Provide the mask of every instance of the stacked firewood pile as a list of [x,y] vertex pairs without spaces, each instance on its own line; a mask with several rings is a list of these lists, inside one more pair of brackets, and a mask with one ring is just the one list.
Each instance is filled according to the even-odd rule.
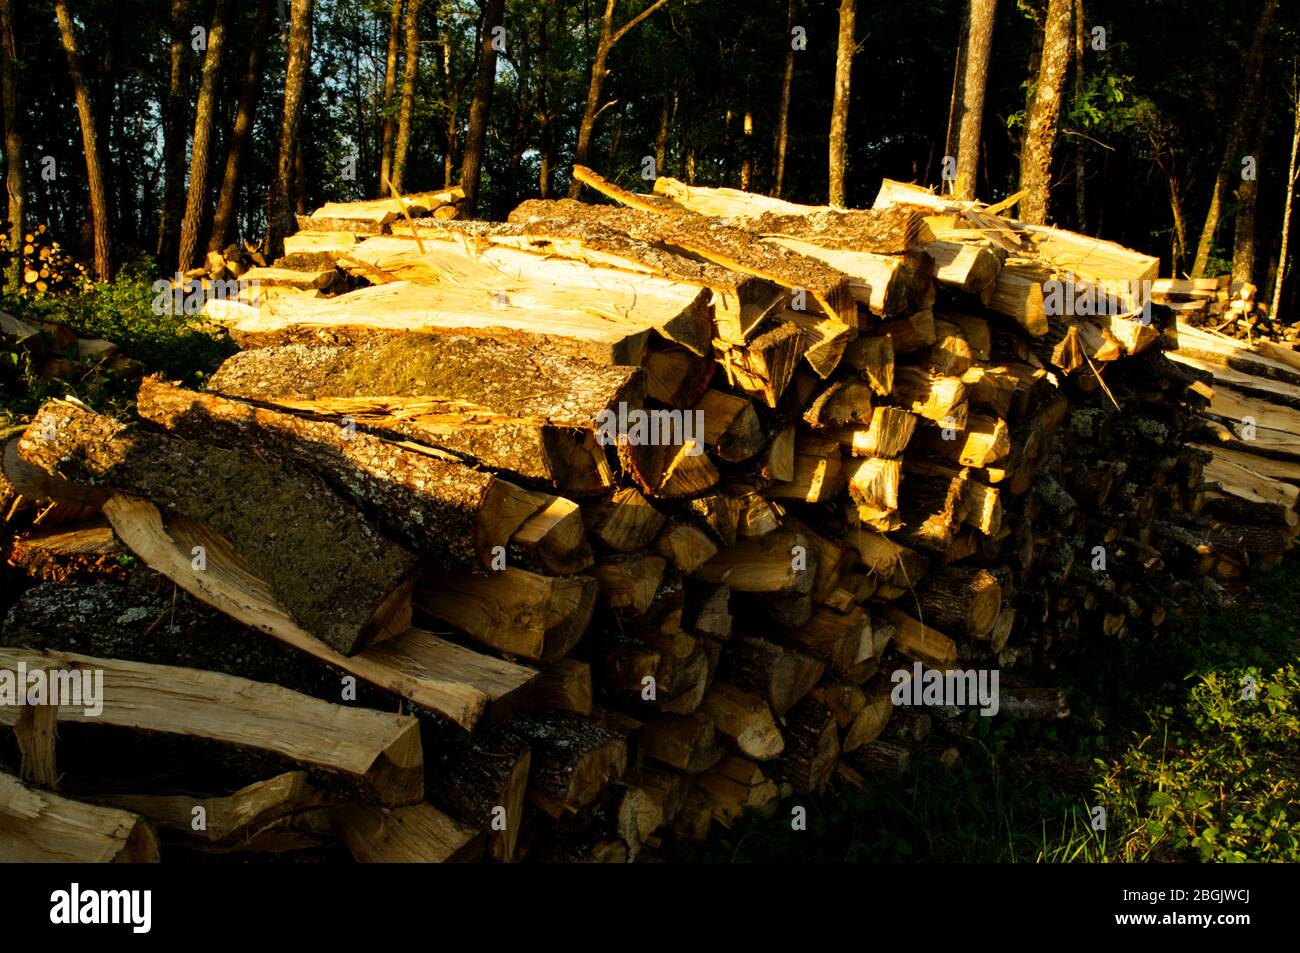
[[[21,263],[21,283],[17,289],[19,294],[25,297],[86,290],[92,285],[92,278],[86,266],[66,251],[43,223],[23,234],[21,246],[18,250]],[[0,274],[8,270],[14,251],[11,247],[11,237],[7,223],[0,223]]]
[[[1189,593],[1214,595],[1291,546],[1297,509],[1274,476],[1210,471],[1221,448],[1199,449],[1219,370],[1170,361],[1173,315],[1131,291],[1155,276],[1156,260],[1101,241],[1015,222],[997,209],[887,181],[872,211],[814,208],[661,178],[652,194],[631,194],[579,167],[580,179],[623,206],[527,201],[504,223],[457,222],[454,193],[331,206],[305,217],[271,271],[299,276],[210,301],[204,311],[242,346],[198,393],[146,378],[133,425],[110,420],[71,401],[50,401],[5,453],[11,512],[36,499],[10,558],[39,580],[7,614],[0,666],[104,671],[104,714],[65,707],[0,708],[14,779],[0,796],[0,855],[73,842],[95,856],[154,856],[158,830],[165,849],[256,852],[342,844],[356,859],[634,860],[678,855],[750,809],[772,812],[781,798],[904,768],[926,719],[891,703],[898,670],[1017,667],[1003,682],[1001,711],[1059,716],[1027,678],[1074,641],[1151,630]],[[17,847],[3,832],[20,810],[35,833]],[[1080,288],[1107,306],[1077,309]]]
[[1187,324],[1250,341],[1258,339],[1293,344],[1300,342],[1300,322],[1289,322],[1268,313],[1267,302],[1257,301],[1258,287],[1250,282],[1232,282],[1230,274],[1215,278],[1185,279],[1161,279],[1153,282],[1152,297],[1155,302],[1165,305]]

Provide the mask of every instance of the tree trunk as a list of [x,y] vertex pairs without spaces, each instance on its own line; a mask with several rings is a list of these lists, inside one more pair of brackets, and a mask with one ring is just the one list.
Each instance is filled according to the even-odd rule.
[[742,128],[742,142],[741,147],[742,159],[741,164],[740,187],[742,191],[750,191],[752,186],[752,160],[753,138],[753,117],[751,112],[747,111],[743,115]]
[[1281,242],[1269,316],[1271,320],[1276,321],[1281,303],[1283,286],[1287,271],[1289,238],[1294,194],[1298,175],[1297,166],[1300,155],[1300,88],[1293,93],[1294,128],[1281,235]]
[[233,0],[217,0],[211,28],[208,33],[207,48],[202,69],[191,155],[189,186],[181,229],[177,271],[183,272],[192,267],[199,249],[199,232],[206,203],[209,166],[209,152],[212,133],[213,116],[226,43],[226,35]]
[[443,39],[443,62],[447,104],[444,162],[444,188],[452,188],[454,171],[457,165],[459,135],[458,114],[459,91],[455,87],[453,81],[453,57],[454,49],[451,37],[451,25],[449,21],[447,28],[447,32]]
[[156,252],[160,261],[175,260],[184,200],[185,157],[188,132],[185,122],[189,57],[187,48],[189,0],[172,0],[170,19],[170,66],[168,95],[164,110],[164,145],[163,174],[164,184]]
[[[1074,152],[1075,178],[1075,207],[1076,229],[1081,233],[1086,233],[1087,227],[1085,178],[1085,147],[1083,138],[1079,137],[1076,142]],[[1085,37],[1086,28],[1083,4],[1084,0],[1075,0],[1074,63],[1075,72],[1074,81],[1074,91],[1076,100],[1081,99],[1083,94]]]
[[378,194],[382,198],[390,197],[389,183],[393,153],[394,130],[392,112],[393,99],[396,88],[396,78],[403,0],[393,0],[391,11],[390,28],[387,50],[383,95],[383,105],[384,113],[382,129],[381,162]]
[[495,82],[497,51],[494,47],[493,29],[502,24],[504,13],[504,0],[487,0],[484,16],[482,33],[462,166],[460,183],[465,193],[464,208],[466,215],[473,217],[477,200],[488,121]]
[[845,200],[844,186],[846,137],[848,117],[852,58],[855,50],[854,32],[855,28],[856,0],[840,0],[834,96],[829,137],[829,204],[842,207]]
[[108,281],[112,276],[112,261],[109,205],[98,138],[94,107],[83,73],[73,24],[68,9],[66,0],[54,0],[61,40],[66,56],[76,99],[86,161],[94,239],[94,264],[97,280]]
[[15,291],[21,287],[23,270],[22,249],[24,242],[24,201],[23,152],[21,133],[19,126],[16,53],[12,21],[12,0],[0,0],[0,97],[3,101],[4,143],[6,166],[6,189],[8,197],[9,245],[11,256],[7,279]]
[[963,200],[975,199],[981,139],[982,117],[996,11],[996,0],[971,0],[960,113],[957,164],[956,197]]
[[1222,202],[1234,174],[1239,174],[1241,167],[1241,149],[1247,125],[1254,113],[1259,91],[1265,42],[1277,5],[1277,0],[1265,0],[1246,61],[1239,101],[1225,142],[1223,155],[1215,182],[1192,269],[1192,277],[1203,277],[1207,268],[1222,210]]
[[[610,51],[624,36],[654,12],[665,5],[668,0],[657,0],[616,31],[613,24],[617,0],[606,0],[606,8],[603,16],[601,30],[594,59],[585,107],[579,127],[574,159],[574,165],[587,165],[591,141],[596,119],[601,111],[600,101],[604,80],[608,75],[607,62]],[[575,177],[568,193],[570,198],[577,198],[583,185]]]
[[391,187],[400,193],[403,189],[404,172],[409,150],[412,114],[419,63],[419,16],[421,0],[409,0],[406,13],[405,36],[405,68],[395,147],[390,174]]
[[782,195],[784,184],[785,161],[788,143],[788,124],[794,66],[793,30],[797,13],[797,0],[789,0],[788,7],[786,41],[787,45],[777,128],[774,146],[774,184],[772,195],[778,198]]
[[[1248,179],[1243,177],[1236,193],[1237,209],[1234,225],[1234,237],[1232,279],[1234,284],[1252,282],[1255,265],[1256,212],[1257,206],[1258,184],[1257,175]],[[1269,115],[1268,104],[1261,108],[1256,121],[1251,124],[1251,130],[1246,147],[1255,160],[1257,174],[1262,165],[1260,157],[1264,139],[1263,132],[1267,127]]]
[[1043,40],[1036,85],[1027,115],[1021,152],[1020,189],[1027,193],[1019,202],[1020,219],[1030,224],[1045,224],[1048,215],[1051,184],[1051,168],[1054,143],[1057,135],[1063,85],[1070,58],[1070,40],[1072,28],[1071,0],[1049,0],[1044,26]]
[[669,93],[665,92],[661,101],[661,106],[655,143],[655,176],[664,175],[665,171],[666,154],[670,123]]
[[267,256],[273,260],[282,254],[284,237],[293,231],[294,225],[291,209],[295,159],[302,102],[310,55],[313,0],[293,0],[283,109],[281,119],[277,156],[276,177],[272,187],[268,215]]
[[[970,25],[970,10],[971,0],[966,0],[967,14],[962,20],[955,57],[950,99],[950,106],[944,145],[944,157],[956,157],[959,144],[959,128],[968,40]],[[951,187],[955,188],[955,178]],[[941,191],[946,187],[941,184]]]
[[254,121],[264,56],[275,0],[261,0],[251,39],[251,45],[221,186],[208,242],[208,250],[220,251],[230,240],[240,180],[241,168]]

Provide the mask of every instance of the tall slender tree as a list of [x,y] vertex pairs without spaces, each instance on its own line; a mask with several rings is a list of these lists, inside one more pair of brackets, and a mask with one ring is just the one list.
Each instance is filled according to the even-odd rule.
[[1281,242],[1269,314],[1270,319],[1276,321],[1280,311],[1284,284],[1287,272],[1290,235],[1294,196],[1297,183],[1300,178],[1300,109],[1300,82],[1293,78],[1291,101],[1293,112],[1293,130],[1281,236]]
[[966,51],[961,89],[960,113],[957,152],[955,195],[960,199],[969,200],[976,197],[976,184],[981,146],[982,119],[996,13],[996,0],[970,0]]
[[389,195],[389,180],[391,168],[394,139],[394,128],[392,110],[396,86],[398,54],[400,44],[403,4],[404,0],[393,0],[390,15],[390,25],[385,66],[383,93],[383,114],[379,192],[381,196]]
[[208,243],[208,250],[219,251],[231,240],[243,163],[254,122],[265,52],[276,0],[260,0],[250,42],[250,48],[240,96]]
[[784,186],[785,165],[788,145],[789,113],[792,92],[795,46],[794,31],[796,26],[797,8],[797,0],[788,0],[786,42],[785,58],[777,127],[774,139],[774,181],[772,193],[774,197],[781,197]]
[[294,193],[296,184],[295,161],[307,71],[310,64],[313,0],[292,0],[290,27],[284,96],[277,148],[276,173],[269,200],[268,215],[267,255],[274,260],[282,254],[284,237],[293,230]]
[[503,25],[505,0],[487,0],[484,12],[477,66],[461,172],[461,185],[465,193],[465,211],[470,217],[474,214],[480,180],[487,127],[494,87],[498,47],[504,38]]
[[78,112],[87,172],[94,247],[94,268],[98,281],[109,281],[112,276],[112,253],[109,203],[102,156],[98,139],[94,104],[84,75],[74,26],[65,0],[55,0],[54,6],[61,40],[73,86]]
[[1020,157],[1020,189],[1026,193],[1019,202],[1019,217],[1027,223],[1042,224],[1047,220],[1052,180],[1051,169],[1053,152],[1058,130],[1064,80],[1070,61],[1070,40],[1072,29],[1072,0],[1049,0],[1045,16],[1042,47],[1034,87],[1026,117]]
[[21,286],[23,279],[22,250],[24,243],[24,208],[25,198],[23,168],[23,150],[18,107],[17,57],[12,24],[12,0],[0,0],[0,99],[3,105],[4,141],[8,219],[9,225],[8,244],[11,255],[7,278],[9,283],[15,290]]
[[187,91],[189,68],[189,51],[187,47],[189,0],[170,0],[169,83],[163,118],[164,132],[162,174],[164,179],[156,252],[161,261],[170,261],[176,258],[184,200],[185,161],[188,132],[186,121]]
[[855,34],[856,0],[840,0],[834,93],[829,139],[829,203],[834,206],[843,206],[845,199],[845,187],[846,141],[851,83],[852,58],[856,49]]
[[1242,164],[1241,148],[1245,138],[1247,124],[1258,98],[1265,44],[1279,0],[1264,0],[1264,4],[1256,24],[1251,45],[1245,63],[1240,95],[1224,143],[1224,150],[1215,181],[1192,268],[1192,277],[1201,277],[1205,274],[1222,213],[1223,198],[1228,193],[1234,175],[1240,175]]
[[[648,17],[666,4],[667,0],[656,0],[616,30],[614,24],[617,0],[607,0],[592,68],[586,101],[579,127],[574,159],[575,164],[584,165],[588,163],[591,143],[596,120],[602,112],[612,104],[600,105],[604,81],[609,76],[608,59],[614,46]],[[569,197],[576,198],[581,192],[581,182],[575,179],[570,186]]]
[[405,69],[394,153],[389,176],[390,186],[400,192],[403,188],[404,174],[409,150],[416,84],[419,66],[419,16],[422,0],[408,0],[405,27]]
[[178,257],[178,270],[183,272],[192,267],[199,252],[200,230],[207,200],[212,132],[218,87],[226,45],[233,0],[217,0],[211,26],[207,34],[207,45],[202,68],[192,144],[189,184],[181,230]]

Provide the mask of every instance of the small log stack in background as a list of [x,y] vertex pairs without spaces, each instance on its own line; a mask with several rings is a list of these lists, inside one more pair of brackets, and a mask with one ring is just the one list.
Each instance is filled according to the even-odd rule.
[[[26,782],[0,803],[0,822],[31,800],[75,797],[87,813],[86,855],[151,856],[158,844],[101,832],[123,813],[161,833],[162,850],[291,850],[330,844],[358,859],[633,860],[680,854],[751,809],[773,812],[780,798],[904,769],[930,720],[891,704],[891,673],[913,666],[1034,669],[1081,640],[1150,632],[1189,592],[1220,591],[1290,549],[1297,525],[1294,461],[1282,450],[1251,464],[1240,424],[1252,409],[1258,445],[1294,434],[1295,356],[1240,355],[1191,341],[1167,309],[1125,296],[1155,276],[1156,259],[887,180],[873,210],[816,208],[661,178],[650,195],[632,194],[579,167],[577,176],[617,205],[530,200],[501,224],[455,220],[456,192],[329,206],[301,219],[281,261],[243,271],[233,252],[204,274],[267,281],[205,308],[242,345],[199,394],[151,377],[140,388],[137,423],[124,427],[67,401],[48,403],[5,455],[10,510],[42,499],[41,524],[15,536],[9,559],[41,580],[8,613],[1,661],[103,668],[110,700],[118,677],[163,700],[164,679],[188,678],[205,712],[236,691],[279,693],[284,725],[200,725],[161,699],[156,723],[111,722],[120,738],[147,733],[155,746],[90,745],[76,712],[59,709],[57,746],[27,718],[0,724]],[[1121,313],[1059,314],[1052,293],[1060,281],[1107,293]],[[357,734],[354,749],[329,761],[301,729],[312,718]],[[196,742],[221,751],[237,730],[265,740],[246,758],[191,759]],[[1060,705],[1024,692],[1006,708],[1056,718]],[[222,822],[200,834],[179,823],[197,805]],[[59,794],[40,791],[55,760],[63,777]],[[123,570],[127,550],[149,568]]]

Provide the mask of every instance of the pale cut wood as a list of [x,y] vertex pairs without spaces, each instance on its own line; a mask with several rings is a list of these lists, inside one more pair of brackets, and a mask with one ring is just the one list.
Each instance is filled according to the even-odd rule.
[[696,571],[695,576],[707,582],[725,583],[736,592],[781,592],[808,593],[815,578],[814,555],[808,551],[807,541],[797,533],[778,531],[761,536],[738,540],[735,545],[723,549]]
[[355,805],[333,810],[334,825],[340,839],[358,863],[436,863],[477,861],[484,850],[480,833],[462,825],[430,804],[425,803],[407,807],[385,808]]
[[764,698],[724,681],[716,681],[704,698],[701,710],[713,720],[717,732],[744,755],[757,761],[769,760],[779,755],[785,746],[782,735]]
[[[93,657],[64,652],[0,648],[0,668],[14,670],[20,665],[93,673],[102,672],[102,711],[92,713],[72,704],[59,705],[59,724],[108,727],[189,738],[282,759],[301,766],[320,781],[343,785],[383,804],[397,805],[412,803],[423,797],[423,765],[418,722],[412,717],[328,703],[278,686],[214,672]],[[20,714],[15,708],[0,707],[0,726],[13,727]]]
[[[666,310],[640,299],[630,274],[606,288],[593,288],[590,294],[579,294],[571,288],[516,279],[495,270],[455,262],[462,270],[478,272],[462,281],[450,279],[433,286],[400,281],[356,290],[330,299],[280,298],[258,308],[234,302],[208,301],[203,313],[226,328],[243,348],[293,343],[356,343],[371,338],[414,332],[459,334],[539,347],[602,364],[640,365],[652,329],[679,319],[692,324],[707,322],[707,305],[702,291],[694,298],[685,297],[696,289],[685,289]],[[634,312],[635,300],[641,300],[645,318]]]
[[9,863],[153,863],[160,859],[156,834],[142,817],[124,810],[88,804],[25,785],[12,775],[0,773],[0,862]]
[[[274,600],[266,584],[254,576],[226,541],[200,524],[173,513],[165,519],[153,504],[118,495],[107,504],[104,511],[120,537],[141,560],[202,602],[317,659],[443,715],[469,730],[494,706],[503,702],[537,676],[535,670],[472,652],[415,627],[351,657],[336,652],[295,624]],[[192,570],[193,547],[203,546],[208,567],[202,573]]]
[[464,193],[459,185],[446,190],[411,193],[402,197],[348,202],[327,202],[312,213],[311,220],[351,220],[383,226],[404,217],[404,213],[412,217],[419,217],[436,212],[441,207],[464,199]]
[[[116,793],[97,795],[96,801],[143,815],[159,828],[182,835],[187,839],[216,847],[239,848],[242,842],[252,842],[261,831],[292,815],[316,808],[327,800],[310,781],[306,771],[292,771],[246,786],[228,795],[212,797],[195,797],[185,795]],[[202,808],[203,826],[195,830],[196,811]]]
[[[515,304],[550,311],[556,314],[589,312],[625,326],[640,322],[696,354],[706,355],[712,329],[707,307],[710,294],[697,285],[681,283],[649,274],[637,274],[565,259],[545,258],[502,245],[472,246],[464,236],[424,238],[418,247],[414,239],[387,235],[364,240],[341,263],[348,270],[357,270],[349,262],[356,261],[379,270],[396,280],[435,288],[439,307],[468,305],[471,294],[489,300],[499,312]],[[465,290],[467,297],[445,297],[449,285]]]
[[466,632],[476,640],[503,653],[535,661],[551,661],[567,654],[585,632],[596,602],[597,581],[589,576],[547,577],[508,566],[503,570],[477,573],[436,571],[427,573],[417,585],[414,600],[421,610]]
[[944,670],[954,667],[956,662],[956,645],[948,636],[922,623],[906,613],[891,605],[884,608],[885,616],[896,625],[893,644],[901,654],[936,669]]

